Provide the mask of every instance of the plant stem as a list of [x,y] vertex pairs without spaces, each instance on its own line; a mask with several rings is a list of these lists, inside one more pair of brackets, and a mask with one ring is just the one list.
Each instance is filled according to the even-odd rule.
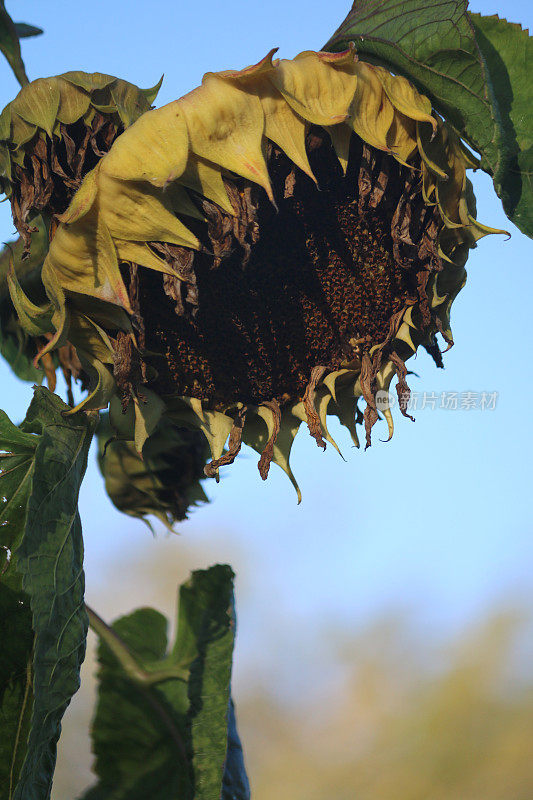
[[187,681],[189,671],[177,666],[151,671],[145,670],[138,662],[124,642],[112,628],[92,609],[86,604],[90,627],[109,648],[123,669],[127,677],[134,683],[144,687],[153,685],[170,679]]

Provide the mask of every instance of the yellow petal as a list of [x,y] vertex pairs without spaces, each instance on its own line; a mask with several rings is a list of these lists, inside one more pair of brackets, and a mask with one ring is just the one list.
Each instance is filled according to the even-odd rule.
[[436,136],[432,136],[430,130],[427,125],[418,123],[416,127],[417,129],[417,144],[419,151],[426,166],[436,175],[443,179],[447,178],[449,171],[449,164],[446,155],[446,132],[443,126],[439,126]]
[[324,54],[307,51],[300,54],[293,60],[280,60],[275,69],[268,77],[293,109],[303,118],[309,122],[320,125],[334,125],[345,121],[357,84],[357,79],[353,71],[353,55],[349,56],[349,64],[343,53],[341,59],[335,60],[324,58]]
[[222,179],[220,167],[191,154],[186,169],[180,178],[179,183],[193,190],[219,205],[225,211],[234,216],[235,212],[230,202]]
[[387,133],[387,143],[393,154],[396,160],[403,164],[407,164],[409,158],[416,149],[417,144],[416,139],[416,125],[414,121],[398,111],[395,115],[391,125]]
[[114,351],[111,341],[105,331],[96,323],[85,315],[71,312],[69,322],[69,340],[75,347],[93,355],[104,364],[113,364],[114,358],[113,359]]
[[352,132],[350,128],[347,125],[342,124],[338,125],[325,127],[330,137],[338,159],[341,165],[344,174],[346,174],[349,157],[350,144]]
[[88,396],[73,408],[65,412],[66,416],[73,414],[81,410],[87,411],[92,410],[97,410],[106,408],[111,398],[115,392],[115,383],[113,375],[106,366],[91,354],[80,350],[77,351],[84,370],[89,376],[89,392]]
[[373,67],[359,61],[356,65],[357,71],[357,87],[349,111],[347,122],[358,135],[367,143],[381,150],[389,151],[387,140],[387,134],[394,117],[394,109],[384,91],[381,83]]
[[85,176],[81,185],[74,195],[66,211],[62,215],[57,215],[57,219],[64,224],[71,224],[80,219],[89,212],[93,205],[97,195],[98,191],[99,176],[100,164]]
[[227,81],[211,74],[206,77],[203,85],[186,95],[178,101],[186,120],[192,150],[195,154],[262,186],[273,202],[273,196],[263,149],[264,116],[260,100],[257,96],[242,90],[232,81]]
[[60,225],[51,243],[49,252],[43,266],[43,282],[48,274],[53,277],[63,289],[82,294],[91,295],[105,301],[121,306],[131,313],[128,295],[120,275],[114,244],[109,232],[94,206],[81,220],[70,226]]
[[209,77],[214,75],[221,78],[235,80],[241,82],[246,82],[250,80],[255,81],[259,76],[270,73],[274,68],[272,61],[273,55],[277,52],[278,48],[272,48],[266,56],[257,63],[239,70],[228,70],[215,73],[209,72],[204,75],[203,82]]
[[206,221],[206,217],[196,206],[192,201],[184,186],[180,185],[178,181],[173,181],[165,187],[163,195],[166,203],[171,207],[172,211],[176,214],[181,214],[202,221]]
[[316,183],[316,179],[313,174],[308,160],[305,143],[305,138],[308,125],[291,107],[268,79],[263,79],[257,87],[265,118],[264,136],[279,146],[293,163],[305,173]]
[[437,130],[437,122],[431,113],[431,103],[427,97],[419,93],[413,85],[404,76],[395,76],[389,73],[385,68],[375,66],[374,69],[390,101],[396,109],[406,116],[413,120],[430,123],[434,132]]
[[165,205],[163,190],[153,189],[147,184],[141,184],[131,181],[122,181],[101,172],[99,180],[99,213],[113,237],[135,241],[162,241],[195,249],[200,247],[198,239]]
[[185,118],[180,112],[179,100],[155,110],[147,111],[118,138],[109,152],[102,161],[101,168],[107,175],[129,181],[149,181],[153,186],[161,187],[181,176],[187,164],[189,149],[189,142]]
[[116,239],[114,241],[119,261],[127,261],[132,262],[144,267],[148,268],[177,277],[176,273],[168,263],[151,249],[147,243],[141,242],[133,242]]

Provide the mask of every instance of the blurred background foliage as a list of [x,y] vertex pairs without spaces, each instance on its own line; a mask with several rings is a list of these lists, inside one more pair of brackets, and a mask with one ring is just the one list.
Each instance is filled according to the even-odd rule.
[[[278,625],[263,627],[260,648],[245,655],[239,674],[237,713],[254,800],[443,800],[529,800],[533,795],[533,677],[525,670],[533,625],[530,612],[516,607],[494,609],[453,636],[429,636],[406,610],[394,610],[369,622],[366,627],[339,625],[335,618],[308,619],[304,628],[294,632],[293,649],[304,654],[305,666],[295,660],[292,673],[284,673],[278,668],[287,644]],[[194,563],[197,545],[170,537],[146,544],[122,559],[121,565],[110,562],[107,568],[120,577],[112,586],[104,575],[97,596],[99,606],[109,611],[118,603],[113,597],[120,593],[120,605],[132,607],[146,598],[172,618],[175,585]],[[72,800],[91,780],[88,728],[95,701],[95,637],[90,633],[88,657],[82,671],[82,686],[66,715],[52,800]],[[253,574],[241,569],[241,604],[245,604],[253,583]],[[179,567],[171,556],[177,545],[182,548]],[[314,677],[310,682],[301,675],[303,667]]]

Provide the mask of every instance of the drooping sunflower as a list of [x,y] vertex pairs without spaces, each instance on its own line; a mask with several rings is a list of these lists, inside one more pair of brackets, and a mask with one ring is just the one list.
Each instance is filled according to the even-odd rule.
[[490,229],[475,220],[475,200],[465,169],[479,166],[475,157],[407,79],[357,59],[353,47],[339,54],[305,51],[292,60],[273,59],[275,49],[255,65],[241,70],[205,74],[201,87],[160,109],[147,111],[117,139],[84,180],[65,211],[59,215],[41,277],[50,303],[39,306],[28,300],[11,272],[11,296],[25,327],[50,334],[41,356],[70,342],[91,379],[90,393],[78,408],[103,408],[111,401],[111,420],[118,432],[134,424],[138,451],[164,416],[180,426],[201,429],[213,454],[205,474],[218,478],[219,468],[234,461],[243,440],[260,452],[259,472],[265,480],[272,460],[283,468],[300,493],[288,462],[292,443],[302,421],[320,447],[335,443],[327,429],[327,414],[336,415],[358,445],[356,423],[363,423],[367,447],[381,410],[393,435],[393,421],[386,399],[377,410],[376,392],[386,391],[396,375],[400,410],[407,415],[406,361],[421,344],[442,365],[437,334],[451,347],[450,306],[465,281],[467,253]]
[[48,78],[40,78],[22,87],[16,98],[5,107],[0,116],[0,191],[10,198],[14,223],[24,243],[25,256],[29,253],[32,229],[31,221],[37,215],[44,214],[50,223],[55,215],[65,211],[85,176],[109,149],[118,135],[144,112],[150,109],[160,85],[144,91],[126,81],[105,74],[75,71]]

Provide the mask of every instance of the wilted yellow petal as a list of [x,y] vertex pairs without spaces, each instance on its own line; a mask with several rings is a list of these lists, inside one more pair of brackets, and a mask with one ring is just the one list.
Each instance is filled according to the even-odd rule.
[[216,76],[220,78],[234,80],[244,83],[250,80],[256,80],[259,76],[270,73],[275,67],[272,62],[273,55],[277,52],[278,48],[272,48],[266,56],[257,63],[239,70],[227,70],[215,73],[209,72],[205,74],[203,80],[210,76]]
[[164,192],[153,188],[148,184],[137,183],[132,181],[122,181],[101,172],[99,179],[99,214],[113,237],[135,241],[161,241],[196,249],[200,246],[197,237],[164,205]]
[[280,60],[275,69],[268,77],[290,105],[301,117],[314,124],[323,125],[334,125],[345,121],[357,84],[357,79],[353,71],[353,56],[350,57],[350,64],[340,59],[338,68],[330,63],[319,54],[310,50],[300,54],[293,60]]
[[223,210],[232,215],[236,214],[231,204],[224,186],[220,169],[217,165],[208,162],[197,156],[191,154],[186,169],[178,181],[180,183],[219,205]]
[[413,120],[401,113],[397,111],[387,134],[387,143],[392,152],[393,156],[401,163],[406,164],[409,158],[416,149],[416,124]]
[[114,244],[108,229],[102,222],[94,206],[85,216],[75,224],[70,226],[60,225],[56,232],[43,266],[43,282],[49,273],[61,285],[62,289],[78,293],[91,295],[105,301],[121,306],[131,313],[128,295],[120,275]]
[[206,220],[205,215],[198,209],[189,196],[184,186],[175,181],[165,187],[163,196],[166,202],[175,214],[181,214],[202,221]]
[[178,102],[186,120],[192,150],[195,154],[262,186],[272,201],[273,197],[263,148],[264,115],[259,97],[238,88],[233,81],[227,81],[212,75],[208,75],[201,86],[183,97]]
[[89,392],[88,396],[73,408],[63,413],[68,416],[82,410],[86,411],[93,410],[98,410],[106,408],[111,398],[115,392],[115,383],[112,372],[101,362],[91,354],[80,349],[77,351],[84,370],[89,375]]
[[351,129],[346,124],[342,124],[338,125],[325,127],[332,141],[333,146],[342,168],[344,174],[346,174],[348,163],[351,137],[352,133]]
[[309,176],[316,183],[315,178],[310,167],[306,151],[305,140],[308,124],[295,112],[280,93],[268,79],[264,79],[256,86],[262,106],[265,118],[264,136],[279,146],[293,163]]
[[411,119],[430,123],[435,132],[437,128],[437,122],[431,113],[431,103],[427,97],[419,93],[416,89],[405,77],[392,75],[384,68],[375,66],[373,68],[377,75],[390,101],[397,110]]
[[117,239],[114,242],[119,261],[126,261],[135,263],[141,266],[174,276],[177,274],[168,263],[150,248],[148,244],[144,242],[134,242]]
[[423,160],[429,169],[436,175],[444,179],[447,178],[449,171],[449,165],[446,153],[447,138],[445,129],[440,125],[436,135],[432,137],[432,132],[426,124],[417,123],[417,145]]
[[379,149],[388,151],[387,134],[394,118],[394,109],[383,89],[382,85],[373,67],[359,61],[356,65],[357,71],[357,87],[349,111],[349,115],[346,121],[365,142]]
[[113,346],[106,332],[88,316],[72,312],[69,319],[69,340],[75,347],[93,355],[104,364],[113,364],[113,357],[114,351]]
[[120,136],[102,162],[101,168],[107,175],[125,180],[137,181],[145,180],[158,187],[163,187],[168,183],[180,177],[186,167],[189,149],[189,143],[186,122],[180,111],[179,101],[175,101],[155,110],[147,111]]
[[57,219],[61,222],[67,224],[71,224],[82,218],[92,207],[97,195],[98,191],[99,171],[100,165],[98,165],[86,175],[80,187],[74,195],[66,211],[62,215],[57,215]]

